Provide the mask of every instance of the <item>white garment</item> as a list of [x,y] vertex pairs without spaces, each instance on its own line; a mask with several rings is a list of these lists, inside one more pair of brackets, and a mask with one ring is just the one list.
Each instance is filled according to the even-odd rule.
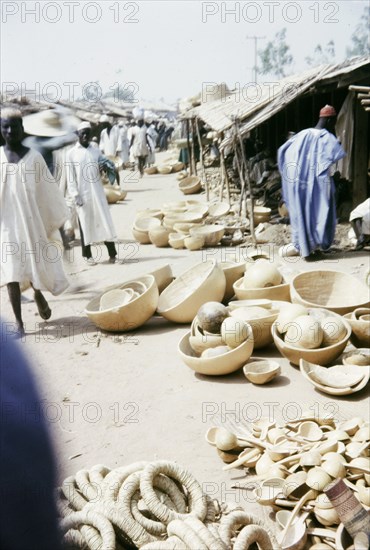
[[147,127],[144,123],[142,127],[136,126],[137,129],[134,135],[133,152],[135,157],[144,156],[148,156],[149,152],[149,149],[147,141]]
[[116,234],[100,176],[98,161],[101,154],[99,149],[95,148],[90,144],[86,149],[78,142],[69,152],[67,156],[67,168],[68,188],[69,192],[73,197],[80,196],[83,202],[82,206],[77,206],[77,212],[84,236],[85,245],[107,241],[112,241],[117,239]]
[[121,146],[120,131],[117,125],[115,125],[110,129],[109,136],[107,129],[102,130],[100,137],[100,141],[99,146],[100,150],[104,153],[105,156],[117,156],[117,153],[121,151]]
[[129,146],[128,131],[127,127],[124,125],[119,128],[120,136],[121,147],[120,156],[123,163],[124,164],[126,164],[129,160]]
[[155,149],[158,136],[158,134],[153,125],[150,125],[147,131],[149,142],[151,146],[152,151],[148,153],[147,164],[151,165],[155,163]]
[[73,230],[78,228],[78,223],[74,199],[68,192],[67,171],[66,165],[68,152],[72,149],[73,145],[68,145],[53,152],[55,168],[55,172],[54,176],[61,192],[62,192],[67,206],[69,210],[69,219],[65,222],[64,227],[65,230]]
[[132,138],[135,136],[136,136],[137,132],[139,129],[139,127],[135,125],[136,126],[131,126],[128,130],[129,150],[129,158],[130,162],[134,164],[135,163],[134,146],[130,147]]
[[62,250],[59,244],[51,240],[52,233],[57,229],[62,226],[68,217],[68,211],[63,197],[43,158],[37,151],[30,149],[18,164],[8,162],[3,146],[0,150],[1,173],[0,192],[0,205],[1,215],[0,228],[1,262],[1,286],[11,282],[19,282],[22,289],[27,288],[31,282],[35,289],[50,291],[54,296],[61,293],[70,285],[65,275],[62,262]]
[[358,218],[362,218],[362,230],[363,234],[368,235],[370,234],[370,198],[369,198],[360,204],[352,211],[351,211],[349,220],[352,221]]

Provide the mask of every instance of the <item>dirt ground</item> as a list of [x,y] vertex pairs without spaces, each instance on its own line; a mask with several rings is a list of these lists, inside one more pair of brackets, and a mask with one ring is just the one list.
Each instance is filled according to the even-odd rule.
[[[334,398],[318,393],[273,346],[259,351],[258,356],[277,358],[282,368],[282,376],[266,386],[255,386],[248,382],[240,371],[224,377],[207,377],[196,374],[181,362],[177,349],[178,341],[189,330],[189,326],[175,325],[156,315],[136,332],[118,335],[101,333],[87,318],[83,311],[88,302],[102,288],[134,278],[164,264],[170,264],[175,277],[198,262],[214,257],[225,261],[232,250],[223,248],[192,252],[137,244],[131,235],[131,228],[137,209],[160,207],[164,201],[183,200],[175,175],[144,176],[140,181],[133,172],[124,172],[122,185],[128,192],[126,200],[110,207],[119,237],[119,264],[110,265],[105,247],[95,247],[95,253],[102,256],[96,267],[86,267],[81,258],[79,245],[73,249],[65,265],[71,281],[71,290],[58,297],[49,297],[53,315],[49,322],[41,322],[29,290],[25,293],[22,305],[27,334],[21,345],[32,363],[44,400],[44,410],[50,422],[56,450],[59,481],[83,468],[88,468],[99,463],[114,467],[140,460],[166,459],[176,461],[190,470],[212,497],[239,502],[249,511],[256,511],[258,506],[249,493],[231,489],[233,482],[246,480],[243,470],[223,472],[223,465],[216,452],[205,440],[205,432],[213,423],[228,425],[234,422],[242,427],[263,416],[269,416],[278,421],[289,421],[306,411],[322,415],[334,413],[337,419],[359,416],[369,418],[369,403],[366,390],[349,397]],[[344,271],[364,282],[370,267],[367,252],[339,252],[320,262],[308,264],[299,258],[288,258],[282,267],[288,273],[320,268]],[[5,289],[1,289],[2,317],[13,320]],[[277,254],[272,244],[264,244],[271,254]],[[204,201],[204,194],[192,197]]]

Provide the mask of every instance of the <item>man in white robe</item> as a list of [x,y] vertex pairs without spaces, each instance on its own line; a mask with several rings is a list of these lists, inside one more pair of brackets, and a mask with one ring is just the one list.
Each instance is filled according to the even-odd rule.
[[41,154],[24,146],[22,142],[24,135],[21,112],[14,109],[2,109],[1,114],[1,132],[6,144],[0,148],[1,176],[0,189],[0,202],[1,218],[0,222],[1,268],[1,286],[7,285],[10,300],[17,324],[17,336],[24,336],[24,327],[21,312],[21,290],[32,286],[34,290],[34,297],[40,316],[45,320],[51,317],[51,310],[41,290],[46,290],[55,295],[62,293],[69,285],[63,269],[61,247],[52,241],[52,236],[58,228],[62,226],[68,217],[68,211],[63,197]]
[[111,125],[107,116],[103,114],[99,121],[105,126],[100,135],[100,141],[99,146],[102,153],[106,156],[111,157],[115,157],[120,155],[121,149],[121,140],[120,131],[117,125]]
[[101,179],[99,169],[100,150],[90,144],[91,132],[91,126],[87,121],[78,126],[78,136],[79,140],[67,155],[67,169],[68,191],[75,201],[80,227],[82,254],[89,265],[97,265],[91,253],[91,244],[104,242],[108,251],[110,263],[115,263],[117,254],[114,242],[117,238]]
[[126,125],[122,120],[118,125],[120,134],[121,146],[120,157],[124,167],[129,161],[129,145],[130,145],[128,137],[128,129]]
[[144,122],[144,119],[139,119],[137,123],[136,131],[132,135],[130,147],[133,149],[133,153],[136,160],[139,172],[141,177],[143,177],[144,171],[146,164],[148,155],[152,152],[152,149],[147,132],[147,127]]

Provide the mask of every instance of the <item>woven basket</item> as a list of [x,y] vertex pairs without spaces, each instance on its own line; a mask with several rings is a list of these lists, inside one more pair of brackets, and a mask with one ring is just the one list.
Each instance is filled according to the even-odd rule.
[[172,167],[168,165],[159,165],[157,168],[158,173],[164,175],[170,174],[172,170]]
[[149,175],[153,175],[158,173],[158,170],[156,166],[152,166],[144,169],[144,173]]
[[355,277],[348,274],[336,271],[326,270],[317,270],[299,274],[294,277],[291,283],[291,295],[293,303],[298,303],[308,307],[318,307],[327,309],[343,315],[350,312],[359,307],[369,307],[370,303],[369,298],[369,288]]

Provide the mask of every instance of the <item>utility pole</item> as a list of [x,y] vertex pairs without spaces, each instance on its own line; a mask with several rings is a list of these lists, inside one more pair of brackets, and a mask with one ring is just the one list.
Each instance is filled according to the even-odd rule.
[[266,38],[265,36],[246,36],[247,39],[251,39],[254,40],[254,56],[255,60],[254,69],[254,79],[257,84],[257,77],[258,73],[257,68],[257,42],[258,40],[262,40]]

